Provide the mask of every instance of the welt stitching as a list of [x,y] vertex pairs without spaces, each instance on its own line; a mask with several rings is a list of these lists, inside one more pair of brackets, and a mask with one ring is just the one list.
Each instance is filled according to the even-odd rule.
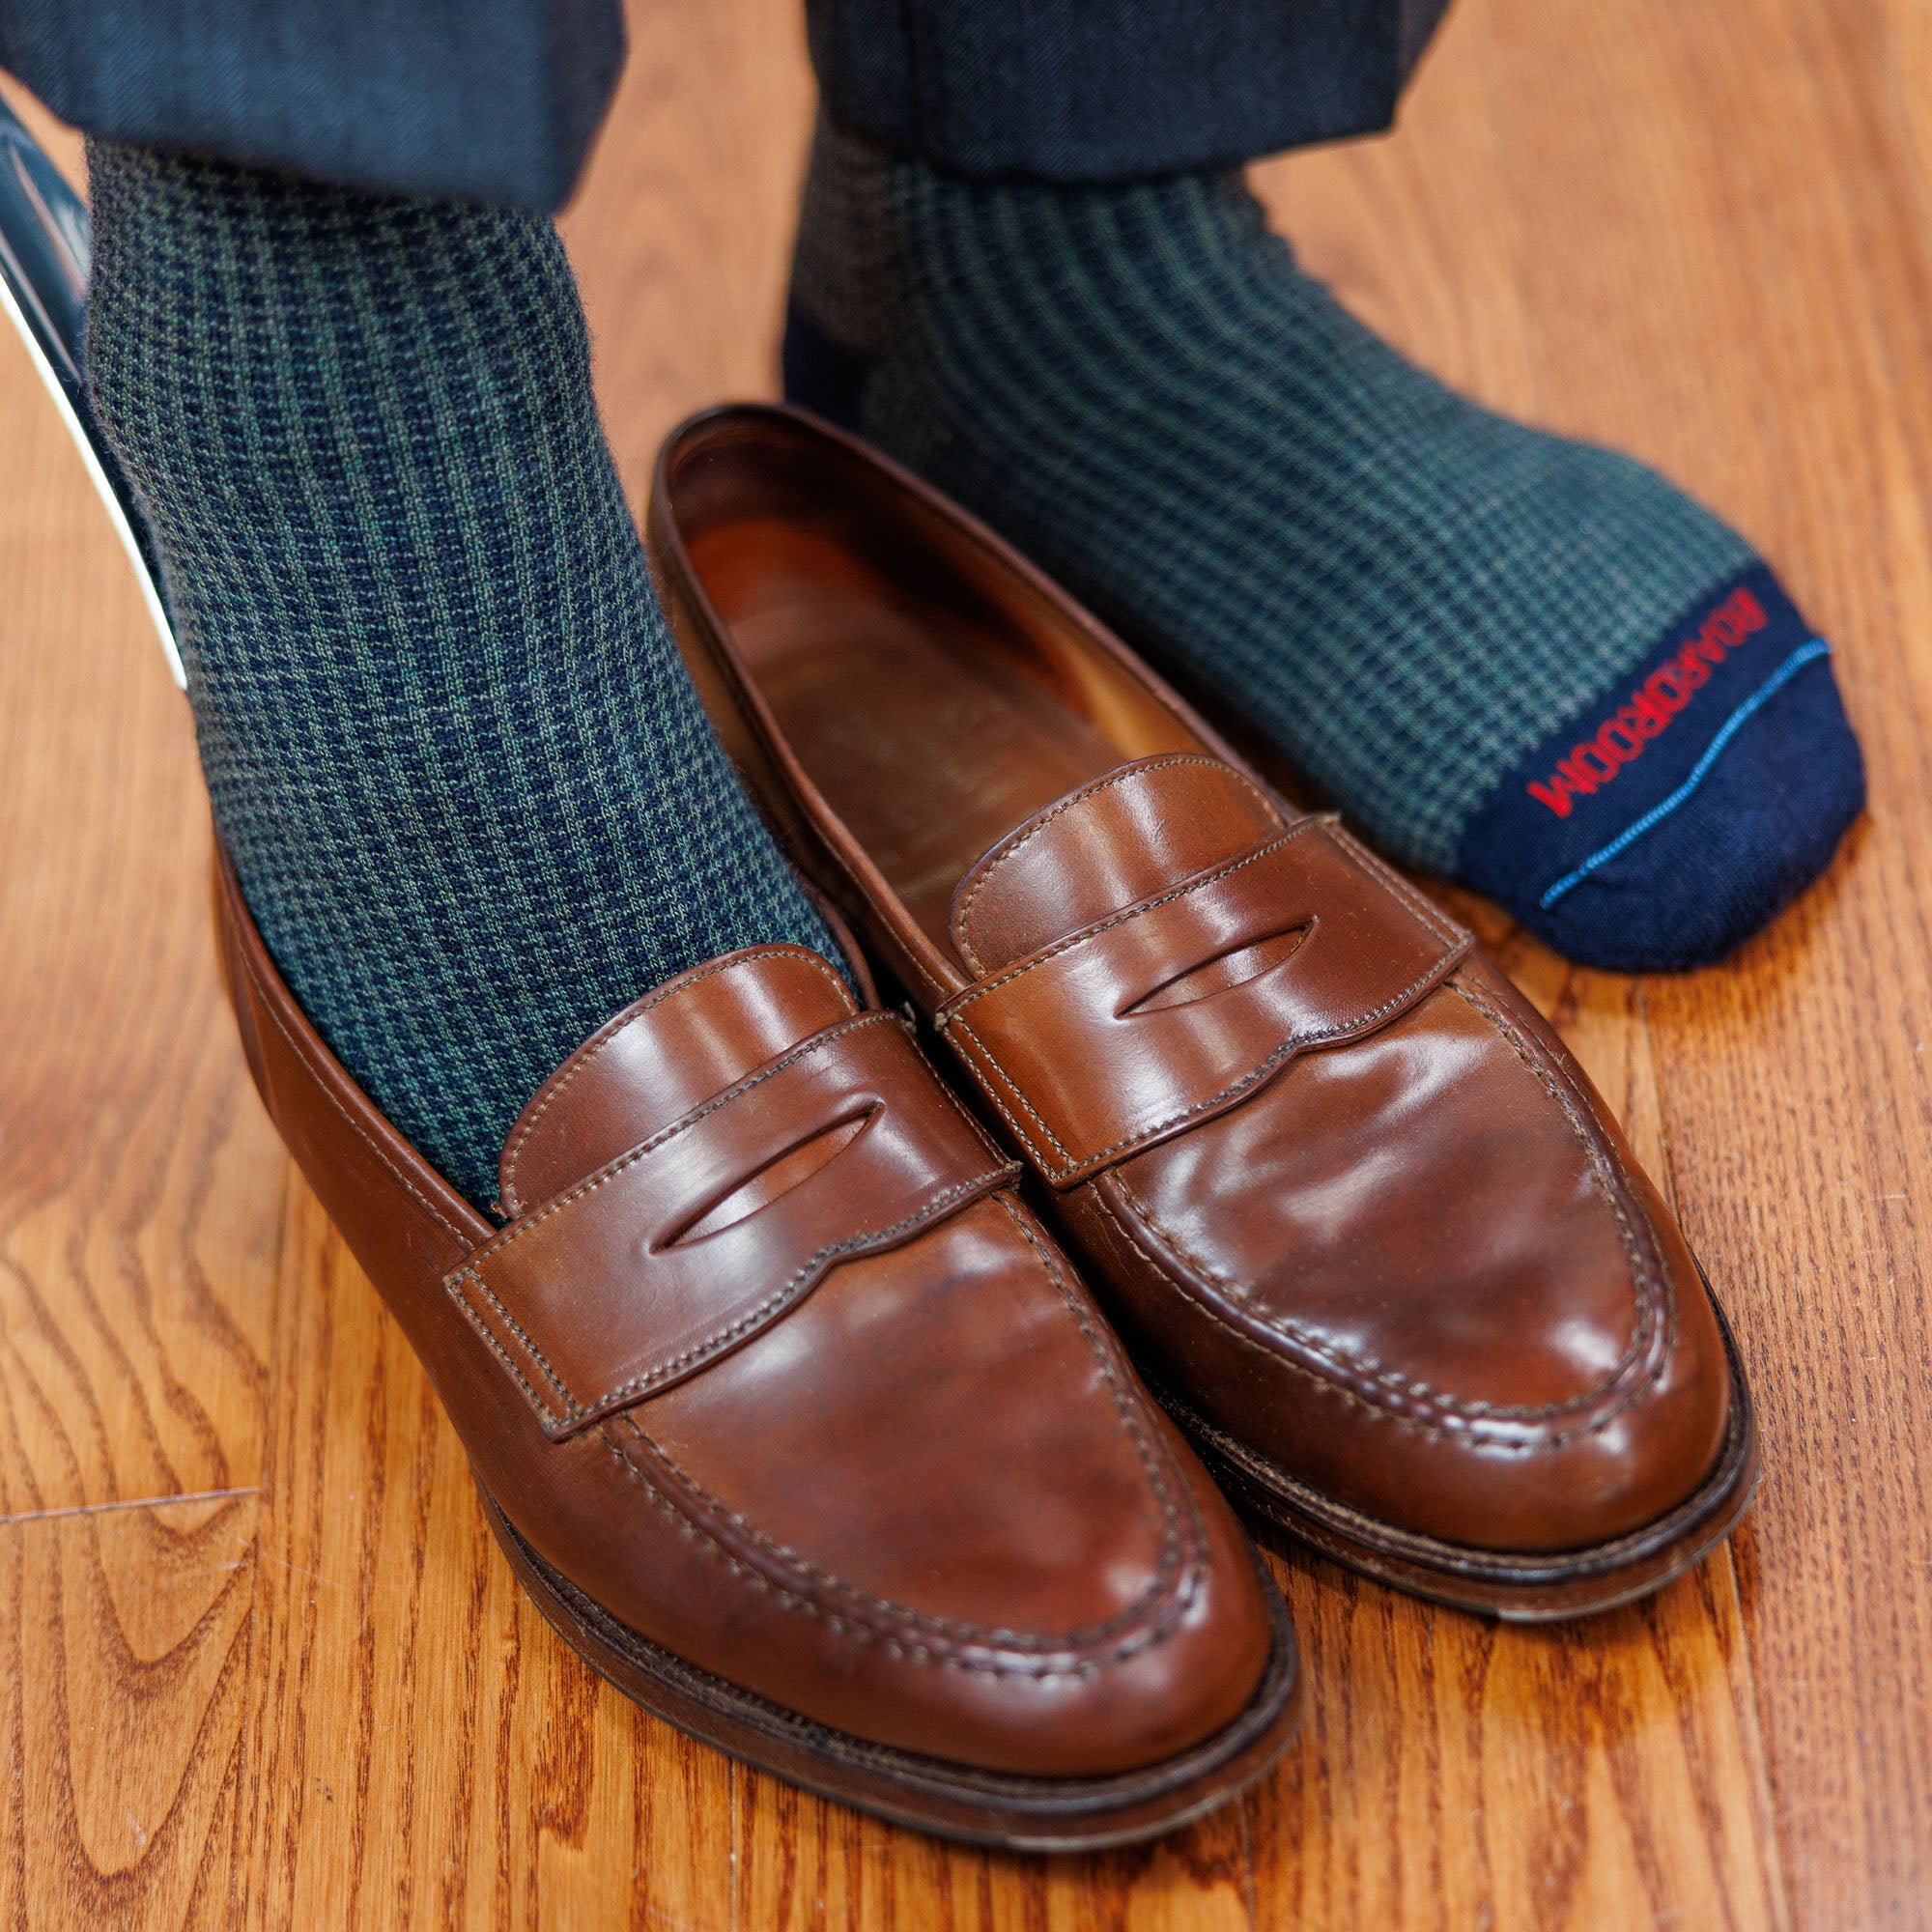
[[[1460,1443],[1479,1438],[1482,1418],[1474,1418],[1476,1426],[1434,1423],[1420,1417],[1406,1415],[1317,1372],[1306,1364],[1281,1354],[1227,1320],[1210,1307],[1190,1295],[1192,1308],[1242,1347],[1308,1381],[1317,1390],[1363,1411],[1370,1418],[1427,1440]],[[1554,1433],[1529,1444],[1492,1440],[1483,1445],[1489,1452],[1517,1457],[1551,1453],[1605,1429],[1640,1398],[1646,1386],[1661,1380],[1669,1364],[1667,1354],[1656,1370],[1622,1399],[1582,1427]],[[1122,1239],[1150,1267],[1165,1275],[1166,1269],[1129,1233],[1096,1185],[1093,1197]]]
[[[1105,789],[1132,780],[1150,770],[1186,763],[1209,766],[1225,762],[1200,753],[1177,753],[1117,774],[1081,789],[1045,813],[1015,842],[1002,851],[982,872],[959,909],[956,922],[961,950],[976,976],[984,971],[972,943],[967,924],[974,902],[995,872],[1065,810]],[[1233,766],[1224,766],[1279,821],[1281,812],[1254,782]]]
[[[572,1065],[544,1097],[530,1117],[519,1127],[503,1161],[504,1179],[514,1194],[516,1166],[526,1142],[554,1103],[591,1062],[627,1031],[629,1025],[673,995],[734,965],[745,963],[745,953],[735,957],[718,960],[662,988],[639,1005]],[[761,947],[753,956],[771,956],[781,952],[802,956],[819,968],[848,1001],[848,991],[825,960],[802,948]]]
[[325,1099],[395,1180],[446,1231],[461,1242],[469,1242],[472,1237],[455,1225],[397,1167],[332,1092],[324,1069],[317,1065],[275,1010],[272,996],[261,979],[243,945],[234,949],[259,999],[259,1003],[288,1046],[315,1081]]

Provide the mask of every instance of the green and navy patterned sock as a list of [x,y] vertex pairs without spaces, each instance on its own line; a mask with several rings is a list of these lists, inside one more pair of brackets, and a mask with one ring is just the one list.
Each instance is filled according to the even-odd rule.
[[1110,617],[1155,659],[1271,738],[1308,781],[1396,857],[1489,893],[1544,939],[1582,962],[1633,970],[1695,966],[1735,948],[1823,868],[1863,800],[1862,766],[1821,641],[1742,538],[1634,461],[1507,422],[1455,395],[1398,356],[1304,274],[1237,178],[1221,175],[1093,189],[965,182],[821,126],[808,181],[786,342],[787,395],[869,438],[964,501]]
[[106,436],[140,494],[160,549],[216,823],[269,948],[320,1032],[394,1123],[470,1199],[490,1201],[502,1139],[534,1088],[608,1015],[675,971],[745,943],[791,939],[838,955],[723,755],[668,633],[594,410],[585,331],[573,279],[552,225],[524,215],[336,191],[275,175],[99,143],[90,150],[95,249],[88,347],[90,389]]

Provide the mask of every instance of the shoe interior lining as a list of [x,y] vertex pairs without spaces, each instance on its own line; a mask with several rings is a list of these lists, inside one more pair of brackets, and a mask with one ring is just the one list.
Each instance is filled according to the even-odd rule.
[[1123,762],[1166,751],[1201,749],[1183,724],[1027,586],[1018,587],[979,550],[878,480],[838,445],[765,418],[753,434],[728,434],[702,444],[675,473],[676,507],[693,566],[807,774],[936,944],[951,953],[948,916],[958,880],[991,845],[1043,806]]

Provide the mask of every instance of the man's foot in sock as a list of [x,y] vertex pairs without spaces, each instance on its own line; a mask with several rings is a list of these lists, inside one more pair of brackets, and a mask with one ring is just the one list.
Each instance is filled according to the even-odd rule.
[[524,215],[348,193],[268,174],[99,143],[90,150],[95,250],[89,319],[89,384],[101,426],[142,498],[160,549],[216,824],[265,940],[304,1009],[376,1104],[459,1189],[487,1204],[505,1132],[538,1085],[603,1019],[682,968],[742,945],[789,939],[839,956],[720,751],[669,637],[593,408],[585,331],[572,277],[552,225]]
[[1300,772],[1398,858],[1486,892],[1550,945],[1585,963],[1633,970],[1696,966],[1728,953],[1822,870],[1863,801],[1863,771],[1821,641],[1742,538],[1637,463],[1508,422],[1452,394],[1368,332],[1299,269],[1236,178],[1222,176],[1094,189],[966,183],[821,126],[807,187],[784,358],[789,398],[860,431],[982,514],[1167,665],[1273,739]]

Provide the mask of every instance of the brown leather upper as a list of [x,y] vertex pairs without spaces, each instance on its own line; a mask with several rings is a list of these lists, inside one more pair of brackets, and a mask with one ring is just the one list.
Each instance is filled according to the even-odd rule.
[[[1293,811],[1138,661],[999,541],[903,472],[796,412],[744,408],[697,419],[668,443],[651,507],[650,541],[677,629],[724,737],[798,854],[953,1046],[993,1119],[1050,1188],[1054,1210],[1151,1377],[1293,1479],[1399,1530],[1497,1551],[1578,1549],[1659,1519],[1699,1485],[1726,1431],[1729,1378],[1716,1319],[1681,1236],[1578,1066],[1470,937],[1329,820]],[[986,844],[984,800],[1021,807]]]
[[[1332,822],[1307,815],[1288,825],[1259,792],[1220,760],[1172,754],[1124,767],[1070,795],[1007,838],[961,880],[951,922],[957,952],[980,977],[937,1009],[934,1020],[1046,1179],[1065,1188],[1242,1103],[1298,1053],[1370,1034],[1416,1003],[1454,969],[1470,943],[1423,902],[1391,892],[1354,842]],[[1165,851],[1160,826],[1185,823],[1194,837],[1232,821],[1237,843],[1188,872]]]
[[[833,1022],[516,1218],[447,1278],[449,1291],[486,1342],[501,1354],[548,1434],[557,1438],[686,1379],[781,1318],[842,1260],[902,1246],[965,1206],[1009,1184],[1012,1175],[923,1067],[902,1017],[874,1011]],[[580,1058],[538,1098],[536,1132],[583,1144],[609,1122],[611,1140],[628,1140],[644,1122],[597,1119],[588,1132],[571,1120],[588,1083],[571,1085]],[[628,1017],[586,1051],[594,1056],[628,1032],[677,1027],[668,1001]],[[610,1108],[609,1078],[590,1105]]]
[[271,1113],[323,1203],[424,1359],[486,1491],[539,1555],[625,1626],[706,1670],[848,1735],[978,1768],[1065,1777],[1155,1764],[1217,1732],[1249,1702],[1268,1660],[1269,1621],[1244,1540],[1207,1476],[1147,1397],[1069,1265],[1014,1194],[1014,1170],[933,1074],[902,1016],[862,1007],[825,960],[792,946],[751,949],[680,975],[601,1028],[532,1098],[502,1153],[500,1227],[458,1197],[376,1111],[319,1039],[272,968],[225,866],[216,890],[221,951],[250,1065]]

